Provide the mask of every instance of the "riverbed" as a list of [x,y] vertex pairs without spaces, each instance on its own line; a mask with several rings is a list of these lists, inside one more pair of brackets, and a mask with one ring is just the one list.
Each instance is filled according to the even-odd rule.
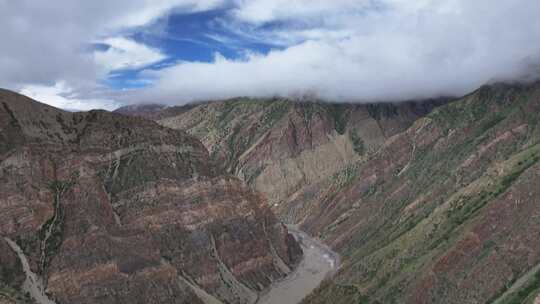
[[296,304],[318,287],[323,280],[336,272],[339,266],[339,255],[331,250],[330,248],[303,232],[291,226],[289,229],[290,233],[295,237],[300,244],[304,252],[303,259],[294,271],[284,279],[273,284],[269,290],[261,296],[257,304]]

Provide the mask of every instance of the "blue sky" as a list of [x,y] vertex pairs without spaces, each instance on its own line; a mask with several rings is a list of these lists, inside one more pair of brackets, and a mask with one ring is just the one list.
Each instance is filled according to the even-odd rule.
[[0,0],[0,34],[5,42],[0,49],[0,87],[11,89],[57,107],[84,110],[95,108],[113,109],[124,104],[145,103],[183,104],[191,101],[220,99],[241,96],[263,97],[270,96],[296,97],[308,94],[331,101],[364,102],[385,102],[465,94],[483,84],[494,81],[537,79],[540,58],[540,26],[540,2],[536,0],[521,0],[518,6],[514,0],[235,0],[64,0],[48,1],[20,0],[16,1]]
[[[283,49],[283,45],[262,41],[252,40],[231,31],[224,25],[227,21],[230,8],[221,8],[202,12],[188,13],[178,13],[169,15],[165,18],[157,20],[152,24],[134,31],[128,35],[129,39],[162,51],[167,57],[159,61],[137,69],[132,69],[111,71],[104,81],[105,84],[113,89],[124,89],[141,88],[152,84],[140,80],[139,73],[144,70],[156,70],[173,65],[178,62],[212,62],[217,54],[232,60],[243,58],[247,51],[265,55],[271,50]],[[108,50],[107,44],[97,44],[95,50]],[[262,24],[261,29],[269,30],[278,25],[269,24]]]

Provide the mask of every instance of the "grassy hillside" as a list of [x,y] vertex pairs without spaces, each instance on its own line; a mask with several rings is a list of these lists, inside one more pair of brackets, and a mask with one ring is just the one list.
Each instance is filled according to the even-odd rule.
[[329,179],[314,186],[297,198],[290,201],[283,213],[293,213],[305,229],[319,236],[343,254],[344,262],[338,275],[307,299],[304,303],[334,303],[337,297],[344,303],[489,303],[503,297],[500,303],[525,303],[535,297],[538,288],[535,275],[528,272],[540,263],[540,114],[540,84],[523,86],[503,85],[486,86],[461,100],[436,109],[426,117],[419,120],[407,131],[388,139],[380,150]]

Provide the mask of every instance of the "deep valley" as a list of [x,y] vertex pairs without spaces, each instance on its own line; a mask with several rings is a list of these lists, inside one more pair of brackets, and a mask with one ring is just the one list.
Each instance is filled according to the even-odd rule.
[[462,98],[375,104],[333,104],[317,100],[265,99],[242,98],[176,107],[125,107],[117,111],[65,112],[5,90],[0,94],[0,248],[0,303],[291,303],[534,303],[539,292],[538,266],[540,262],[540,85],[489,84]]

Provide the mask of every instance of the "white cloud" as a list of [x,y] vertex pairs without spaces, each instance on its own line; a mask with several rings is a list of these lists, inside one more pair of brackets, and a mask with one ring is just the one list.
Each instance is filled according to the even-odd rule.
[[138,0],[133,3],[126,3],[122,1],[121,5],[135,8],[120,18],[114,19],[111,24],[113,28],[132,27],[144,25],[168,13],[173,9],[180,10],[184,12],[191,12],[204,11],[215,8],[224,3],[224,0]]
[[122,37],[135,27],[144,26],[173,11],[190,12],[209,9],[220,4],[221,0],[91,0],[60,0],[50,1],[18,0],[16,1],[0,1],[0,35],[2,39],[0,50],[0,87],[18,91],[29,84],[47,86],[51,83],[64,81],[73,91],[87,91],[95,86],[105,78],[110,69],[122,67],[139,67],[157,59],[161,55],[156,51],[139,43],[135,45],[123,42],[107,52],[98,55],[97,63],[90,46],[92,42],[115,37]]
[[167,57],[156,49],[151,48],[143,44],[121,37],[115,37],[106,39],[100,42],[109,46],[109,48],[105,51],[95,51],[94,56],[96,63],[104,68],[108,71],[123,69],[134,69],[141,68],[163,60]]
[[[329,99],[342,99],[351,101],[398,100],[436,96],[442,94],[462,94],[494,79],[510,79],[518,77],[530,66],[537,67],[540,54],[540,22],[540,2],[536,0],[496,0],[171,0],[106,0],[84,1],[62,0],[47,2],[28,0],[0,1],[0,34],[4,42],[0,50],[0,86],[21,90],[26,84],[41,85],[41,90],[51,83],[63,83],[69,90],[48,94],[59,104],[67,104],[66,98],[95,104],[95,100],[150,101],[167,101],[171,103],[247,95],[258,96],[300,94],[307,91],[315,92]],[[267,54],[247,53],[245,58],[234,60],[216,56],[216,60],[208,63],[179,61],[175,64],[161,69],[144,71],[134,82],[145,81],[150,84],[145,90],[107,91],[97,85],[112,70],[141,68],[174,56],[127,38],[127,33],[172,13],[202,11],[228,5],[235,7],[214,23],[223,27],[215,33],[202,33],[218,42],[240,49],[252,41],[269,43],[281,47]],[[103,41],[112,47],[100,52],[88,51],[88,42]],[[227,30],[237,35],[228,35]]]
[[41,85],[26,85],[18,92],[33,99],[53,106],[61,109],[70,110],[79,110],[83,111],[95,109],[101,109],[112,110],[118,107],[118,106],[114,101],[106,99],[87,99],[89,98],[81,99],[76,96],[71,88],[67,86],[66,82],[60,81],[51,86]]
[[253,23],[261,23],[286,19],[311,18],[326,15],[334,15],[337,13],[345,13],[367,9],[373,5],[374,1],[370,0],[334,0],[330,1],[326,0],[260,0],[256,1],[248,0],[236,0],[237,7],[234,11],[234,15],[240,20]]
[[[540,22],[536,12],[540,11],[540,1],[524,0],[518,5],[512,0],[487,1],[449,0],[444,1],[426,0],[416,1],[394,0],[366,1],[303,1],[262,0],[258,1],[243,1],[243,6],[234,11],[232,24],[252,38],[288,42],[288,46],[265,55],[252,55],[240,60],[229,60],[219,57],[212,63],[182,62],[175,66],[160,71],[146,72],[156,77],[155,86],[132,98],[165,100],[172,103],[201,99],[225,98],[242,95],[259,96],[299,94],[303,92],[314,92],[331,100],[366,101],[400,100],[464,94],[489,81],[513,79],[520,76],[527,67],[523,63],[539,56],[540,50]],[[269,22],[280,23],[278,27],[258,27]]]

